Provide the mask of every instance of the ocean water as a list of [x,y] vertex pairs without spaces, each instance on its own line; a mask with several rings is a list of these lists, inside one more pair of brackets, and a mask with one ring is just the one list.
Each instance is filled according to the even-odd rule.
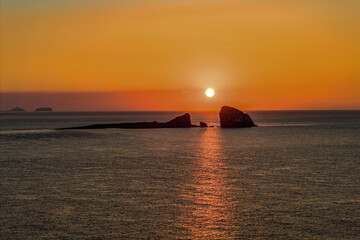
[[153,112],[21,113],[0,113],[0,239],[360,239],[360,111],[267,111],[269,112],[249,112],[258,127],[245,129],[220,129],[217,113],[191,113],[193,124],[203,120],[215,128],[169,129],[136,129],[54,130],[54,128],[78,126],[99,123],[111,123],[135,121],[166,121],[182,113],[170,112]]

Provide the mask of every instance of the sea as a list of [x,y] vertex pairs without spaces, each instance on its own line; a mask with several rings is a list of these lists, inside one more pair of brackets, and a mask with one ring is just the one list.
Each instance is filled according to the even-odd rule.
[[0,239],[360,239],[360,111],[254,111],[249,113],[257,126],[252,128],[226,129],[220,128],[218,112],[190,112],[193,123],[206,122],[214,128],[162,129],[103,129],[81,130],[54,130],[58,128],[71,127],[102,123],[114,123],[144,121],[168,121],[184,112],[1,112],[0,118]]

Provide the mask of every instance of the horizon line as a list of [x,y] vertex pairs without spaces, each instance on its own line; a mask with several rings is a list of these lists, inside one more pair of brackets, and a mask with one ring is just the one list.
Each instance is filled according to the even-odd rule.
[[[31,113],[35,112],[38,113],[55,113],[53,112],[60,113],[81,112],[174,112],[205,113],[216,113],[220,111],[218,110],[74,110],[59,110],[45,111],[41,112],[33,110],[17,111],[6,110],[0,109],[0,112],[21,113]],[[351,111],[360,111],[360,109],[270,109],[272,110],[266,109],[268,110],[260,109],[255,109],[251,110],[242,110],[240,111],[247,112],[245,111],[251,112],[282,111],[294,111],[292,112],[299,111]]]

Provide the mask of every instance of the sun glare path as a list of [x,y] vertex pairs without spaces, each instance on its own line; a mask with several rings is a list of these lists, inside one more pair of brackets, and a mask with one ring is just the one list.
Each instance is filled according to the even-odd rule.
[[189,187],[189,192],[185,192],[183,196],[189,205],[183,207],[183,212],[181,221],[181,226],[186,228],[190,234],[189,239],[226,239],[231,238],[233,226],[227,186],[227,173],[222,150],[221,138],[217,129],[208,129],[202,134],[196,161],[193,162],[194,171],[192,181]]
[[207,88],[209,89],[206,89],[205,93],[207,97],[213,97],[215,93],[215,91],[211,88]]

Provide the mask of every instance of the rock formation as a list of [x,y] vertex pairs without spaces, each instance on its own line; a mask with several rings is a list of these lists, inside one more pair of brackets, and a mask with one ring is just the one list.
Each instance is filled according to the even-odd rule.
[[235,108],[227,106],[223,106],[219,114],[220,118],[221,127],[226,128],[235,128],[252,127],[256,126],[253,122],[251,118],[248,114],[245,114],[241,111]]
[[169,127],[173,127],[177,128],[182,127],[192,127],[193,125],[191,123],[190,114],[188,113],[183,114],[185,115],[179,116],[165,123],[166,126]]
[[[140,122],[130,123],[108,124],[98,124],[78,127],[64,128],[59,129],[59,130],[66,129],[94,129],[115,128],[123,128],[134,129],[155,128],[182,128],[201,127],[196,125],[191,124],[190,116],[189,112],[184,114],[185,115],[179,116],[169,121],[164,123],[156,122],[157,121],[151,122]],[[205,124],[207,127],[206,123]]]
[[208,125],[204,122],[200,122],[200,127],[208,127]]
[[[97,124],[85,126],[65,128],[61,128],[57,130],[70,129],[94,129],[117,128],[137,129],[156,128],[181,128],[204,127],[214,127],[212,126],[208,126],[205,122],[200,122],[200,126],[191,124],[190,113],[184,113],[186,114],[177,117],[167,122],[163,123],[154,121],[152,122],[138,122],[128,123],[106,124]],[[227,106],[223,106],[219,114],[220,118],[221,127],[226,128],[234,128],[251,127],[256,126],[253,122],[250,116],[235,108]]]

